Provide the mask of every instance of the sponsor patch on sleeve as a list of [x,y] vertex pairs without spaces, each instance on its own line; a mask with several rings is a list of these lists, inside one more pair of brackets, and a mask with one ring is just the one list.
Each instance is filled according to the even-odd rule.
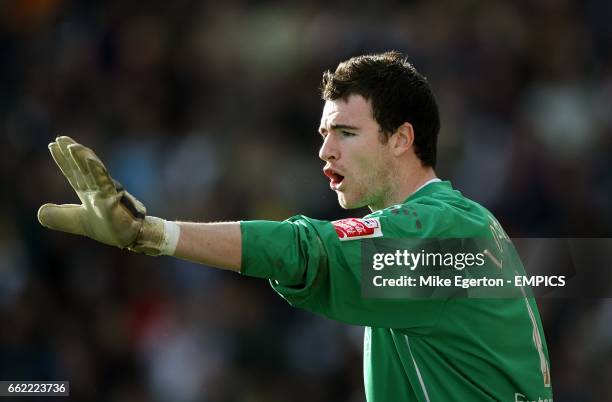
[[338,220],[332,222],[340,241],[355,240],[355,239],[379,237],[383,236],[380,223],[379,218],[349,218]]

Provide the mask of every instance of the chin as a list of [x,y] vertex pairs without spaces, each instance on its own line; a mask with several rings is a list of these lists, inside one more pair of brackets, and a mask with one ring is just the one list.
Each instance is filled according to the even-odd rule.
[[365,203],[360,201],[361,200],[353,200],[346,198],[346,194],[338,192],[338,202],[341,208],[348,210],[362,207],[366,205]]

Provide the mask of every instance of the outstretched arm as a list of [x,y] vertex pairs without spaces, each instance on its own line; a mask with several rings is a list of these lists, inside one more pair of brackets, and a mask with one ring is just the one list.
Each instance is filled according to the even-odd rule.
[[341,242],[333,225],[328,222],[297,216],[282,222],[264,221],[252,221],[221,223],[203,223],[173,222],[146,215],[145,207],[113,180],[99,158],[89,149],[66,137],[60,137],[49,146],[54,159],[81,200],[81,205],[63,205],[45,204],[39,209],[38,218],[44,227],[85,236],[106,244],[150,255],[170,255],[195,262],[239,272],[247,276],[270,279],[275,289],[293,305],[338,320],[358,325],[405,328],[430,325],[439,316],[444,300],[437,302],[425,301],[406,304],[397,300],[371,299],[361,297],[361,248],[358,242]]

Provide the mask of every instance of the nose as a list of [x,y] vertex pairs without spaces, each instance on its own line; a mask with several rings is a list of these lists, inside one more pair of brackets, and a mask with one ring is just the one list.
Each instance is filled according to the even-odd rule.
[[322,145],[319,151],[319,158],[326,162],[332,160],[337,160],[339,157],[339,150],[335,141],[333,133],[328,133],[330,134],[326,135]]

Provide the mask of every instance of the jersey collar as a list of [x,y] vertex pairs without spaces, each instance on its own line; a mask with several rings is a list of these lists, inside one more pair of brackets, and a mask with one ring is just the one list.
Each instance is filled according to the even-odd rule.
[[441,182],[441,179],[440,179],[436,177],[436,178],[431,179],[423,184],[418,188],[413,192],[415,193],[417,192],[429,184],[437,182]]
[[438,178],[434,178],[425,183],[409,196],[404,202],[404,203],[411,200],[422,196],[426,196],[438,191],[442,189],[452,189],[452,185],[451,185],[450,181],[443,181]]

